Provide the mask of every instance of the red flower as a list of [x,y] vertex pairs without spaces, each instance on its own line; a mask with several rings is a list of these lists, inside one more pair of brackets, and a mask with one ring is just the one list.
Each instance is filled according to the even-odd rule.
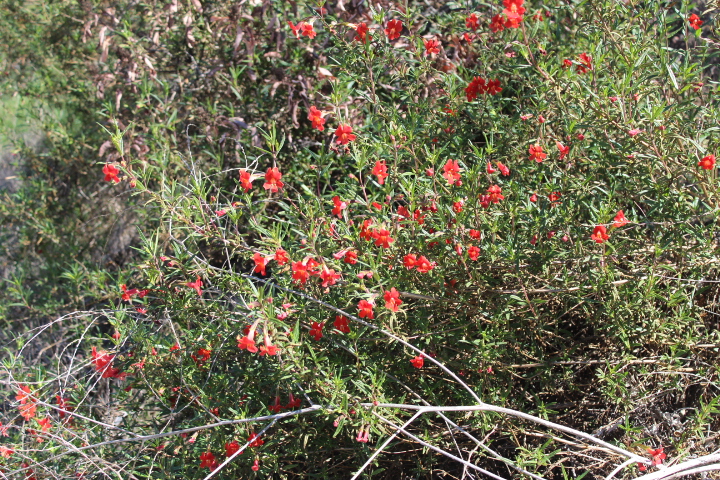
[[433,54],[439,54],[440,51],[439,48],[441,45],[439,41],[434,39],[430,40],[424,38],[423,40],[425,47],[425,56]]
[[247,440],[249,443],[249,447],[253,447],[253,448],[261,446],[264,444],[264,441],[253,432],[249,436]]
[[206,467],[211,470],[214,470],[218,465],[214,456],[211,452],[208,451],[200,455],[201,465],[200,463],[200,468]]
[[[238,339],[238,347],[242,350],[246,349],[249,352],[254,353],[258,352],[258,349],[253,338],[249,334]],[[252,332],[252,333],[254,337],[254,332]]]
[[236,452],[240,450],[240,446],[237,441],[233,441],[229,443],[226,443],[225,446],[226,456],[229,457],[235,454]]
[[346,209],[347,207],[347,203],[341,200],[339,196],[335,195],[332,199],[334,206],[334,207],[331,213],[336,216],[340,218],[342,217],[342,210]]
[[477,260],[481,252],[480,248],[476,246],[470,246],[467,251],[468,251],[469,258],[474,261]]
[[326,121],[323,117],[324,112],[318,110],[315,106],[311,106],[310,109],[309,114],[307,118],[312,122],[312,127],[320,131],[324,131],[324,124]]
[[260,253],[256,252],[253,257],[253,261],[256,263],[254,267],[253,272],[257,272],[263,277],[267,276],[266,270],[267,258]]
[[316,32],[315,32],[312,24],[308,23],[302,22],[301,28],[302,32],[301,32],[303,36],[306,36],[312,39],[316,37]]
[[492,17],[490,25],[490,29],[495,33],[496,33],[505,29],[504,24],[503,17],[500,15],[496,15]]
[[119,184],[120,180],[118,177],[119,171],[115,166],[110,164],[106,164],[103,168],[103,172],[105,176],[103,180],[108,182],[112,181]]
[[413,213],[413,218],[419,225],[423,225],[424,223],[425,216],[420,209],[416,209]]
[[458,202],[454,202],[452,207],[454,212],[457,213],[461,213],[463,210],[464,201],[459,201]]
[[325,267],[320,273],[320,277],[322,281],[321,286],[325,288],[336,284],[339,279],[341,278],[341,274],[332,269]]
[[443,168],[443,177],[448,181],[449,185],[461,185],[460,176],[460,168],[457,160],[448,159],[446,163]]
[[207,349],[201,348],[197,350],[196,354],[192,354],[191,356],[196,363],[201,363],[206,361],[210,358],[212,351]]
[[381,229],[372,231],[372,237],[375,241],[375,245],[384,248],[390,248],[390,243],[394,242],[394,239],[390,237],[390,232],[385,229]]
[[509,168],[500,162],[497,162],[497,164],[498,168],[503,176],[508,176],[510,175],[510,171]]
[[629,223],[625,216],[624,217],[624,213],[621,209],[616,215],[614,218],[612,226],[614,228],[619,228],[624,226],[628,224]]
[[495,95],[501,92],[503,90],[501,89],[499,80],[495,79],[496,80],[488,80],[486,88],[486,92],[491,95]]
[[497,185],[491,185],[487,190],[488,199],[491,203],[496,204],[505,198],[502,194],[502,189]]
[[525,0],[503,0],[503,4],[505,8],[503,12],[507,18],[505,25],[508,28],[519,28],[520,23],[523,19],[523,14],[525,13],[525,9],[522,6]]
[[275,253],[274,258],[277,263],[281,266],[284,265],[289,262],[289,257],[288,259],[287,252],[282,248],[278,248]]
[[474,77],[472,81],[468,85],[465,89],[467,101],[472,101],[476,98],[478,94],[483,94],[487,92],[486,82],[484,78],[478,77]]
[[487,163],[486,170],[488,174],[491,174],[496,173],[497,170],[492,166],[491,162],[488,161]]
[[410,362],[415,368],[420,369],[422,368],[424,364],[424,360],[423,356],[419,355],[410,360]]
[[29,387],[25,385],[19,385],[19,389],[17,394],[16,396],[16,400],[23,404],[23,405],[27,403],[31,396],[31,392]]
[[700,17],[696,14],[691,14],[689,18],[688,17],[688,22],[693,29],[698,30],[704,22],[698,18]]
[[372,238],[372,233],[369,228],[372,223],[372,219],[367,219],[363,221],[363,222],[359,236],[369,242]]
[[282,188],[285,184],[280,180],[282,175],[277,167],[273,167],[268,169],[265,175],[265,182],[263,187],[273,193],[278,192],[278,190]]
[[266,336],[264,344],[260,346],[259,351],[260,349],[259,355],[262,356],[268,355],[269,356],[273,356],[277,355],[280,350],[277,346],[271,344],[269,338]]
[[361,300],[358,304],[359,317],[361,318],[374,319],[374,314],[373,310],[374,304],[369,302],[366,300]]
[[268,406],[268,410],[276,414],[283,410],[283,406],[280,402],[280,398],[277,394],[274,400],[274,404]]
[[350,329],[349,325],[348,320],[345,316],[337,315],[335,318],[334,324],[333,324],[336,329],[343,333],[350,333]]
[[435,266],[435,262],[431,262],[424,256],[420,256],[417,260],[415,265],[419,273],[427,273],[432,270]]
[[561,142],[557,141],[556,140],[556,145],[559,150],[560,154],[560,160],[562,160],[568,155],[570,150],[570,146],[564,146]]
[[310,276],[310,272],[306,263],[307,262],[302,262],[294,262],[291,267],[292,271],[292,276],[293,280],[302,285],[306,283]]
[[404,256],[403,261],[404,266],[408,269],[411,269],[415,267],[417,262],[417,258],[415,254],[408,254]]
[[715,155],[708,155],[704,157],[698,162],[698,166],[706,170],[712,170],[715,166],[716,159]]
[[473,30],[477,30],[479,26],[479,21],[477,15],[474,13],[470,14],[465,20],[466,27]]
[[126,374],[121,373],[120,370],[112,366],[114,356],[105,351],[98,352],[96,347],[92,347],[91,353],[92,355],[92,362],[94,365],[97,372],[102,372],[102,378],[123,378]]
[[536,203],[538,199],[537,194],[533,193],[529,198],[530,202],[535,203]]
[[289,401],[285,408],[289,409],[293,409],[301,407],[302,401],[300,398],[295,399],[292,393],[290,393],[289,396]]
[[469,232],[469,236],[472,238],[476,239],[480,239],[481,237],[481,232],[477,230],[473,229],[472,228]]
[[400,299],[400,293],[394,287],[390,290],[384,292],[385,308],[386,308],[396,313],[399,309],[399,306],[403,303]]
[[376,176],[380,185],[384,184],[386,178],[389,176],[387,172],[388,172],[385,160],[377,160],[371,173],[371,174]]
[[580,64],[576,66],[576,71],[581,74],[585,73],[589,70],[593,70],[592,63],[592,57],[586,54],[587,53],[583,53],[579,55],[579,60],[578,60]]
[[297,38],[299,38],[301,33],[300,32],[305,22],[300,22],[299,21],[297,25],[293,25],[292,21],[288,21],[288,25],[289,25],[293,33],[296,37]]
[[562,68],[570,68],[572,65],[572,61],[569,59],[564,59],[562,64]]
[[530,159],[540,163],[546,158],[547,154],[543,152],[542,146],[536,144],[529,147]]
[[253,177],[250,172],[243,169],[240,170],[240,175],[239,179],[242,187],[246,193],[252,189],[252,183]]
[[608,236],[606,227],[602,225],[597,225],[594,229],[591,235],[591,239],[598,243],[603,243],[609,239],[609,234]]
[[357,34],[353,40],[360,41],[363,43],[367,43],[368,40],[372,40],[371,36],[368,33],[368,27],[366,23],[362,22],[355,27]]
[[635,128],[628,131],[628,136],[629,134],[632,138],[633,137],[637,135],[642,132],[643,132],[643,130]]
[[549,201],[553,204],[559,203],[559,201],[561,197],[561,192],[552,192],[552,193],[548,195],[548,197]]
[[354,251],[350,251],[349,252],[348,251],[343,259],[344,263],[350,264],[354,264],[353,265],[357,263],[358,254]]
[[336,142],[340,145],[344,145],[356,139],[356,135],[352,134],[353,130],[351,126],[347,125],[339,125],[335,132]]
[[387,36],[390,41],[394,40],[400,37],[403,27],[401,20],[390,20],[387,25],[387,28],[384,30]]
[[198,294],[198,296],[202,296],[202,291],[201,289],[203,285],[203,283],[199,276],[198,276],[195,282],[187,282],[185,285],[188,287],[195,289]]
[[323,333],[322,330],[325,324],[325,322],[320,323],[316,322],[312,321],[314,322],[311,322],[311,328],[309,332],[309,335],[313,337],[317,341],[318,341],[323,337]]

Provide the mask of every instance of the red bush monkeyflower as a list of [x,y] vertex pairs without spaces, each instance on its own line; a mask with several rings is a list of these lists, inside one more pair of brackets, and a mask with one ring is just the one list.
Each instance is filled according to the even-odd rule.
[[238,442],[236,441],[231,441],[233,442],[225,443],[225,448],[226,456],[229,457],[233,455],[238,451],[240,450],[240,446]]
[[310,109],[309,114],[307,118],[312,122],[312,127],[320,131],[324,131],[324,125],[326,121],[323,117],[324,113],[323,111],[318,110],[315,106],[311,106]]
[[698,15],[693,13],[688,19],[689,24],[693,29],[697,30],[702,26],[703,22]]
[[464,202],[461,200],[462,201],[454,202],[452,208],[454,212],[459,214],[460,213],[464,210],[463,209]]
[[258,252],[256,252],[253,257],[253,260],[255,264],[253,271],[258,273],[263,277],[267,276],[266,267],[268,259],[265,256]]
[[293,262],[291,267],[292,271],[292,279],[297,283],[304,285],[310,277],[310,272],[307,265],[308,264],[304,261]]
[[486,87],[486,92],[491,95],[495,95],[501,92],[503,90],[501,89],[499,80],[495,79],[496,80],[488,80]]
[[461,185],[460,174],[460,168],[457,160],[448,159],[446,163],[443,168],[443,177],[447,180],[449,185]]
[[249,172],[241,168],[240,173],[239,180],[242,188],[247,192],[252,189],[252,185],[253,175]]
[[529,151],[530,159],[540,163],[546,158],[547,154],[543,152],[543,149],[541,145],[536,144],[529,147]]
[[298,22],[297,25],[293,25],[292,21],[288,21],[288,25],[289,25],[294,35],[298,38],[300,37],[302,28],[305,23],[306,22]]
[[404,256],[403,261],[404,266],[409,270],[415,267],[417,262],[417,256],[414,254],[408,254]]
[[581,74],[585,73],[589,70],[593,70],[592,63],[592,57],[586,54],[587,53],[583,53],[579,55],[579,63],[576,67],[576,71]]
[[429,39],[423,39],[424,44],[425,48],[424,57],[433,54],[439,54],[440,52],[439,48],[441,45],[439,41],[435,39],[427,40]]
[[424,364],[424,360],[423,356],[419,355],[410,360],[410,362],[415,368],[420,369],[422,368]]
[[492,174],[497,172],[497,171],[492,165],[490,161],[487,162],[486,170],[488,174]]
[[203,348],[199,348],[196,353],[197,354],[192,354],[191,357],[197,363],[202,363],[206,361],[210,358],[212,351],[208,349]]
[[343,333],[350,333],[350,329],[349,325],[348,320],[345,316],[339,315],[338,314],[335,318],[334,324],[333,324],[335,328],[339,331]]
[[572,65],[572,61],[569,59],[564,59],[562,63],[562,68],[570,68]]
[[535,203],[536,203],[538,199],[537,194],[533,193],[529,198],[530,202]]
[[371,234],[373,239],[375,240],[375,245],[384,248],[390,248],[390,243],[392,243],[396,240],[390,237],[390,232],[385,229],[380,229],[376,230],[373,230]]
[[386,178],[389,176],[387,172],[388,172],[385,160],[377,160],[371,173],[371,174],[376,176],[380,185],[384,184]]
[[273,167],[268,169],[265,175],[265,182],[263,186],[267,191],[268,189],[271,193],[275,193],[285,185],[281,180],[282,175],[277,167]]
[[466,27],[473,30],[473,31],[478,29],[479,27],[479,20],[476,14],[472,12],[465,20]]
[[316,34],[314,30],[313,25],[310,23],[302,22],[301,28],[301,32],[303,36],[307,36],[311,39],[315,38]]
[[619,228],[624,226],[628,224],[629,223],[625,216],[623,211],[621,210],[619,211],[618,211],[615,217],[614,216],[612,227],[615,228]]
[[500,171],[502,176],[508,176],[510,175],[510,171],[509,168],[502,163],[501,162],[497,162],[497,166]]
[[273,404],[268,406],[268,410],[276,414],[283,410],[284,406],[280,403],[280,396],[276,394]]
[[255,345],[254,336],[254,330],[251,335],[249,334],[245,336],[238,338],[238,348],[242,350],[246,350],[252,353],[257,353],[259,348]]
[[341,278],[341,274],[333,269],[329,269],[326,267],[321,270],[320,275],[322,282],[321,286],[325,288],[336,284],[339,279]]
[[120,370],[112,366],[115,356],[110,354],[104,350],[100,352],[97,351],[96,347],[92,347],[91,353],[92,355],[92,362],[97,372],[102,372],[102,378],[123,378],[127,375],[120,372]]
[[505,198],[502,194],[502,189],[497,185],[491,185],[487,190],[488,199],[491,203],[496,204]]
[[523,14],[525,13],[525,9],[526,8],[522,7],[524,0],[503,0],[503,5],[506,7],[503,11],[507,19],[504,27],[511,28],[518,28],[523,19]]
[[295,409],[300,407],[303,401],[299,398],[294,398],[293,394],[289,392],[289,399],[288,404],[284,407],[287,409]]
[[470,229],[469,232],[469,236],[474,239],[480,239],[481,237],[481,232],[477,230],[473,229]]
[[374,312],[373,310],[374,304],[366,300],[361,300],[358,304],[358,312],[359,310],[358,316],[361,318],[374,319]]
[[343,263],[351,264],[353,265],[357,263],[358,256],[357,252],[353,251],[348,251],[343,260],[345,262]]
[[311,322],[311,328],[309,332],[309,335],[313,337],[317,341],[319,341],[323,336],[323,332],[322,330],[325,324],[325,322],[320,323],[316,322],[312,321],[314,322]]
[[249,436],[247,440],[249,443],[249,447],[255,448],[263,445],[264,441],[253,432]]
[[340,197],[336,195],[332,199],[334,206],[331,213],[336,216],[340,218],[342,218],[342,210],[346,209],[348,204],[340,199]]
[[275,253],[274,255],[274,259],[278,264],[278,265],[282,266],[289,262],[289,257],[287,256],[287,252],[282,248],[278,248]]
[[390,290],[384,292],[385,307],[393,312],[398,312],[399,306],[403,303],[400,299],[400,293],[394,287]]
[[430,262],[425,256],[420,256],[417,260],[415,266],[418,272],[423,273],[427,273],[436,267],[434,262]]
[[490,28],[492,32],[496,33],[500,31],[504,30],[505,26],[504,25],[504,20],[502,16],[498,14],[492,17],[489,29]]
[[562,160],[568,155],[570,150],[570,146],[564,146],[561,142],[557,141],[556,140],[556,145],[560,153],[560,160]]
[[403,27],[401,20],[390,20],[387,25],[384,31],[390,41],[394,40],[400,37]]
[[370,241],[372,238],[372,233],[370,229],[368,228],[372,225],[372,220],[370,219],[366,219],[361,226],[360,235],[359,233],[360,238],[367,240],[365,241]]
[[367,43],[367,41],[372,39],[368,32],[368,28],[367,23],[363,22],[355,26],[355,31],[356,29],[357,34],[354,38],[354,40],[359,41],[363,43]]
[[608,236],[606,227],[602,225],[597,225],[594,229],[591,235],[591,239],[598,243],[603,243],[609,239],[609,234]]
[[467,251],[470,259],[474,261],[476,261],[478,258],[481,252],[480,248],[476,246],[470,246]]
[[119,183],[120,179],[118,178],[119,170],[114,166],[110,164],[106,164],[103,168],[103,173],[105,176],[103,181],[109,182],[111,181],[115,183]]
[[548,197],[549,201],[555,206],[559,201],[561,197],[561,192],[553,192],[548,195]]
[[704,157],[698,162],[698,166],[699,166],[703,169],[708,170],[712,170],[715,166],[716,159],[715,155],[708,155]]
[[465,89],[466,96],[468,101],[472,101],[476,98],[478,94],[483,94],[487,92],[487,88],[485,79],[478,77],[474,77],[472,81],[468,85]]
[[336,142],[340,145],[345,145],[350,142],[356,140],[356,135],[352,134],[353,130],[351,126],[347,125],[341,125],[336,128],[335,134],[336,138]]
[[209,451],[200,455],[201,465],[200,463],[200,468],[204,468],[206,467],[211,470],[214,470],[218,465],[214,455]]
[[198,276],[195,282],[187,282],[185,285],[188,287],[195,289],[198,294],[198,296],[202,296],[202,289],[203,283],[199,276]]

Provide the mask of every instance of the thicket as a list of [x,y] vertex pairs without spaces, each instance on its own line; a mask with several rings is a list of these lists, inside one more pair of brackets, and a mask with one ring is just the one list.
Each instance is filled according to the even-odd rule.
[[[328,2],[175,0],[39,1],[1,0],[0,94],[7,114],[1,124],[4,143],[14,153],[14,182],[0,191],[0,224],[3,390],[0,459],[7,478],[526,478],[700,478],[718,467],[718,283],[718,180],[715,159],[719,144],[717,4],[667,1]],[[42,136],[39,145],[25,143],[14,117]]]

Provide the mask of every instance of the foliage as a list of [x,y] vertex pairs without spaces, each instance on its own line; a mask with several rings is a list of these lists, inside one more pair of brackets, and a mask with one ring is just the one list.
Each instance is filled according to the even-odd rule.
[[[2,60],[8,77],[4,84],[35,108],[60,113],[36,120],[48,137],[44,149],[22,148],[21,185],[2,194],[3,253],[16,264],[2,295],[6,335],[5,470],[39,477],[204,478],[235,451],[246,450],[217,472],[219,479],[251,475],[321,478],[350,477],[410,414],[381,404],[476,405],[482,402],[528,413],[582,430],[619,446],[644,445],[650,468],[665,459],[700,456],[717,449],[708,433],[717,429],[717,327],[718,185],[714,157],[718,152],[717,46],[712,7],[701,10],[686,2],[455,2],[298,4],[291,2],[25,2],[5,0],[0,35],[11,48]],[[414,436],[503,476],[507,463],[550,479],[609,474],[618,462],[607,450],[592,452],[600,459],[590,465],[575,443],[564,443],[531,423],[488,412],[446,412],[445,417],[424,413],[407,428]],[[465,477],[467,469],[400,434],[362,475],[381,478]],[[483,442],[494,454],[451,427],[450,420]],[[634,464],[623,471],[628,479],[639,472]],[[51,335],[63,340],[45,349]],[[66,42],[56,41],[73,24]]]

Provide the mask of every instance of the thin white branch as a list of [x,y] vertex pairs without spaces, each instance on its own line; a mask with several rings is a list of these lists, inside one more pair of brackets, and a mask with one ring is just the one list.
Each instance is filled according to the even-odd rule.
[[458,462],[472,469],[480,472],[497,480],[506,480],[506,479],[490,472],[445,451],[423,440],[408,432],[402,427],[385,418],[373,411],[372,414],[384,422],[392,426],[418,443],[426,447]]
[[[381,446],[376,449],[374,453],[370,456],[363,466],[351,477],[351,480],[356,480],[362,473],[372,462],[389,444],[397,435],[400,431],[400,429],[397,429]],[[402,429],[407,428],[414,420],[420,416],[424,412],[418,411],[400,428]]]
[[616,467],[610,474],[606,476],[604,480],[610,480],[615,477],[618,473],[628,466],[634,463],[636,463],[633,459],[629,459],[624,462]]
[[683,462],[656,472],[644,475],[638,478],[637,480],[656,480],[672,478],[676,478],[690,474],[689,472],[701,467],[716,463],[720,460],[720,453],[716,453]]

